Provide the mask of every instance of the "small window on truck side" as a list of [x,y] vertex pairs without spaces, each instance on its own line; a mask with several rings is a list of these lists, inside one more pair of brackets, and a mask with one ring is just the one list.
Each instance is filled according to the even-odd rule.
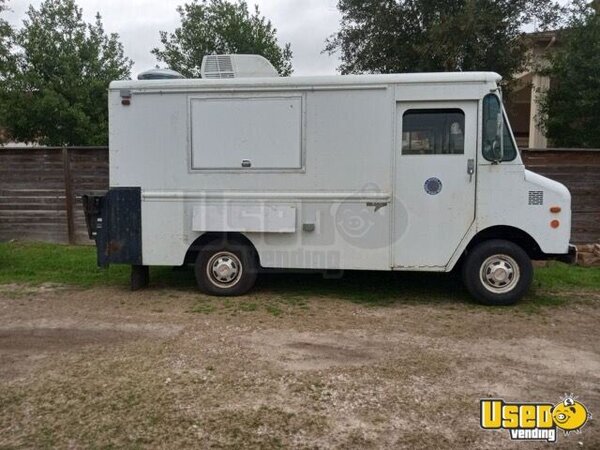
[[517,150],[514,144],[513,139],[508,127],[508,121],[502,110],[501,104],[499,98],[493,94],[489,94],[484,98],[483,105],[483,155],[486,160],[491,161],[496,161],[496,157],[493,150],[494,142],[500,142],[498,129],[491,125],[487,126],[486,124],[492,124],[496,121],[496,117],[502,113],[503,124],[502,125],[502,146],[503,150],[502,155],[501,162],[506,162],[514,160],[517,155]]
[[405,112],[403,116],[402,141],[402,154],[407,155],[464,154],[465,131],[465,113],[459,109],[412,109]]

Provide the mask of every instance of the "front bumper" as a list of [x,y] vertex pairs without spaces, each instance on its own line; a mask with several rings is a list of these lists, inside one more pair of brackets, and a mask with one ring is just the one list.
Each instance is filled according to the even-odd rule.
[[575,245],[573,245],[569,244],[569,249],[567,254],[551,255],[553,256],[549,259],[553,259],[567,264],[572,264],[576,263],[577,259],[577,249]]

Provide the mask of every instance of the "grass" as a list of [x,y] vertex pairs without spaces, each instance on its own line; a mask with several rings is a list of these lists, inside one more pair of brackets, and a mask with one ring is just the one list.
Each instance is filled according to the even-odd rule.
[[[448,301],[466,304],[472,303],[456,274],[376,272],[360,271],[347,273],[342,277],[324,276],[318,273],[266,273],[260,276],[256,287],[247,302],[239,302],[220,299],[220,303],[205,297],[193,308],[193,312],[210,313],[219,308],[233,313],[254,311],[260,308],[262,297],[269,297],[267,311],[276,317],[290,309],[307,309],[307,298],[337,298],[368,306],[386,306],[397,302],[424,303],[448,303]],[[96,266],[95,248],[84,246],[70,246],[42,243],[11,242],[0,244],[0,284],[24,284],[28,285],[55,284],[69,285],[87,288],[98,286],[111,286],[128,287],[129,267],[114,265],[107,269],[101,269]],[[527,311],[543,306],[559,305],[576,297],[578,292],[600,292],[600,268],[586,268],[550,262],[547,267],[537,268],[532,291],[522,303],[522,308]],[[152,267],[151,272],[151,286],[191,290],[195,288],[193,271],[187,267],[177,271],[166,267]]]
[[559,263],[552,263],[545,267],[535,271],[534,285],[538,287],[542,287],[547,290],[600,290],[600,267],[588,268],[590,267],[571,266]]
[[[130,273],[129,266],[113,265],[108,268],[97,268],[95,247],[89,246],[72,246],[44,243],[14,242],[0,243],[0,284],[20,283],[34,285],[49,284],[62,284],[87,288],[97,286],[128,286]],[[153,268],[152,277],[155,284],[167,284],[171,286],[194,286],[194,281],[190,280],[187,273],[182,273],[165,267]]]
[[95,248],[79,246],[69,246],[41,243],[32,243],[13,242],[9,243],[0,243],[0,284],[15,283],[40,284],[47,283],[64,284],[87,287],[110,284],[125,284],[128,279],[128,268],[123,266],[114,266],[106,270],[97,267],[96,260]]

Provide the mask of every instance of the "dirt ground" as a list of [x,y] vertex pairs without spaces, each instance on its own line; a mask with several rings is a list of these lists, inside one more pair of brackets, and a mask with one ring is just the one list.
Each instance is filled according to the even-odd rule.
[[[56,286],[29,287],[0,285],[0,448],[96,448],[178,448],[201,447],[230,448],[514,448],[507,431],[487,431],[479,428],[479,400],[490,396],[511,401],[540,401],[557,403],[565,393],[575,393],[593,414],[600,416],[600,300],[598,293],[576,295],[568,304],[543,308],[533,313],[511,308],[487,308],[451,299],[434,303],[398,301],[384,306],[359,304],[330,295],[325,298],[290,299],[266,292],[235,299],[207,299],[191,289],[153,288],[132,294],[124,288],[73,289]],[[600,448],[600,425],[593,417],[580,434],[559,435],[557,444],[521,442],[517,448]]]

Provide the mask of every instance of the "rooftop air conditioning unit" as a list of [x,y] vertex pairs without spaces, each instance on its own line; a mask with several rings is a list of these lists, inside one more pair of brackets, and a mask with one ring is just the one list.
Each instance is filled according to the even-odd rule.
[[230,55],[208,55],[203,58],[201,69],[201,76],[205,79],[221,79],[244,78],[275,77],[279,76],[278,72],[268,60],[259,55],[241,55],[234,54]]

